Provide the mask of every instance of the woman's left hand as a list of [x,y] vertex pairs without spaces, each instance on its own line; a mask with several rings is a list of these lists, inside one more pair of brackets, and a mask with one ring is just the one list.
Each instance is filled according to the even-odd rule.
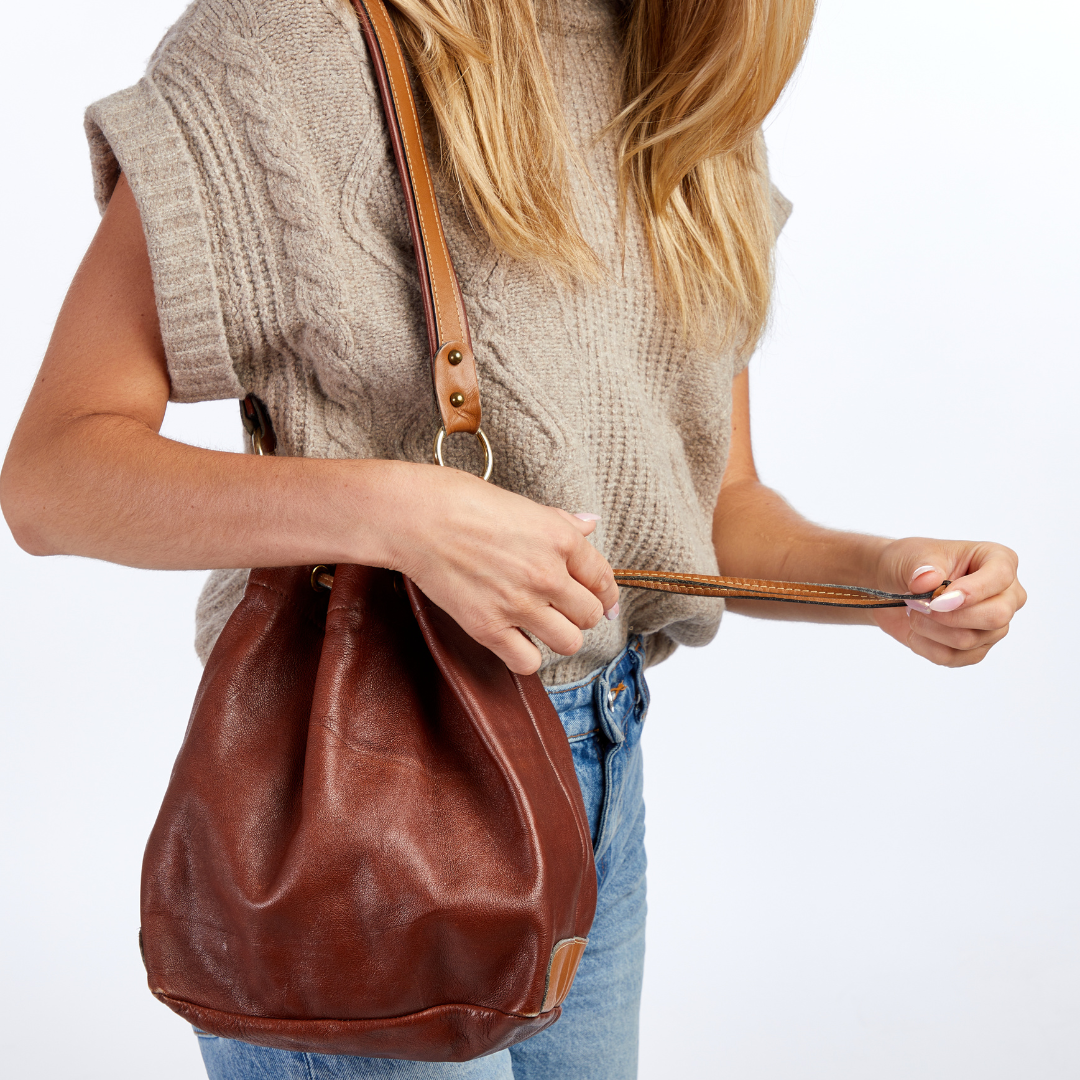
[[917,654],[937,664],[955,668],[981,662],[991,647],[1007,635],[1012,617],[1026,603],[1027,595],[1017,578],[1017,553],[999,544],[908,538],[890,542],[880,553],[879,587],[887,591],[921,593],[933,591],[948,579],[951,583],[945,592],[932,601],[909,601],[906,608],[876,609],[870,614],[882,629]]

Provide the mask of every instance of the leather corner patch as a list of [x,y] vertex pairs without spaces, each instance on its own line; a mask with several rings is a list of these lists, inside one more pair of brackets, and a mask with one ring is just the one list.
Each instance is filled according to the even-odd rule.
[[559,941],[554,946],[549,963],[546,988],[541,1015],[562,1004],[569,992],[572,985],[581,959],[587,944],[587,939],[578,937]]

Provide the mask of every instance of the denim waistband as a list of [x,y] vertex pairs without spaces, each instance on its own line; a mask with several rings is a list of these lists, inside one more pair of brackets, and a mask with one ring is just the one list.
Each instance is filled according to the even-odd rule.
[[625,649],[608,664],[576,682],[548,687],[547,691],[571,740],[591,733],[599,725],[610,742],[620,744],[629,739],[634,742],[649,703],[649,693],[644,677],[645,651],[643,637],[635,635]]

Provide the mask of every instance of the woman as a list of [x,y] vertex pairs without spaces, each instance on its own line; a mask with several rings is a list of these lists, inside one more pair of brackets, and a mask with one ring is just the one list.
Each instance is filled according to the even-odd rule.
[[[200,1036],[210,1076],[632,1077],[645,924],[639,732],[648,697],[641,669],[682,645],[709,641],[721,617],[718,600],[616,590],[611,565],[865,585],[891,591],[929,592],[947,578],[955,583],[933,603],[863,615],[737,602],[747,613],[871,622],[932,662],[955,666],[981,661],[1024,601],[1013,553],[997,545],[841,534],[809,524],[757,480],[751,452],[747,363],[767,315],[772,245],[789,207],[768,183],[759,129],[800,57],[812,5],[739,0],[706,8],[644,0],[624,10],[603,0],[570,0],[537,16],[525,0],[398,4],[398,25],[428,102],[430,148],[443,156],[440,202],[469,311],[495,462],[494,483],[428,463],[435,418],[424,359],[423,322],[405,217],[365,48],[345,0],[199,0],[164,39],[143,82],[92,107],[87,118],[104,221],[75,280],[5,465],[0,498],[16,539],[33,554],[73,553],[155,568],[215,568],[200,603],[198,649],[205,658],[242,590],[247,567],[342,562],[397,568],[518,673],[539,670],[570,737],[593,831],[601,892],[590,946],[559,1024],[507,1052],[460,1066],[293,1054]],[[281,445],[277,459],[215,453],[173,443],[157,435],[166,403],[251,394],[266,402]],[[620,741],[622,772],[603,783],[603,761]]]

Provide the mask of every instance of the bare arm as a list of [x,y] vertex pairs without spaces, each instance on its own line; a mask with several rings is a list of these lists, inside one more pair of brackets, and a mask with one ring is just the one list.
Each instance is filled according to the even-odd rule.
[[[713,539],[722,573],[732,576],[856,585],[875,587],[879,553],[889,542],[880,538],[818,527],[794,510],[780,494],[760,482],[753,457],[750,424],[749,369],[737,376],[733,388],[731,448],[713,520]],[[731,610],[760,617],[806,621],[871,623],[868,612],[735,600],[727,603]]]
[[955,583],[935,604],[868,612],[742,600],[728,601],[729,609],[752,616],[822,622],[875,624],[917,653],[939,664],[961,666],[982,660],[991,646],[1006,636],[1011,618],[1027,599],[1016,577],[1017,557],[1010,549],[997,544],[915,538],[896,540],[823,528],[802,517],[777,493],[760,482],[754,465],[750,428],[749,372],[744,370],[734,381],[731,450],[714,516],[713,539],[721,572],[733,576],[868,586],[892,592],[930,591],[947,579]]
[[515,671],[535,671],[540,654],[517,628],[527,629],[559,653],[571,654],[581,647],[581,630],[593,626],[618,599],[610,568],[585,538],[595,526],[561,510],[545,507],[455,470],[403,462],[263,458],[193,448],[158,434],[169,396],[169,380],[158,322],[149,262],[137,206],[123,177],[68,294],[39,374],[13,439],[0,478],[0,504],[18,544],[35,555],[76,554],[142,567],[184,569],[350,562],[389,567],[407,573],[472,635],[501,655]]

